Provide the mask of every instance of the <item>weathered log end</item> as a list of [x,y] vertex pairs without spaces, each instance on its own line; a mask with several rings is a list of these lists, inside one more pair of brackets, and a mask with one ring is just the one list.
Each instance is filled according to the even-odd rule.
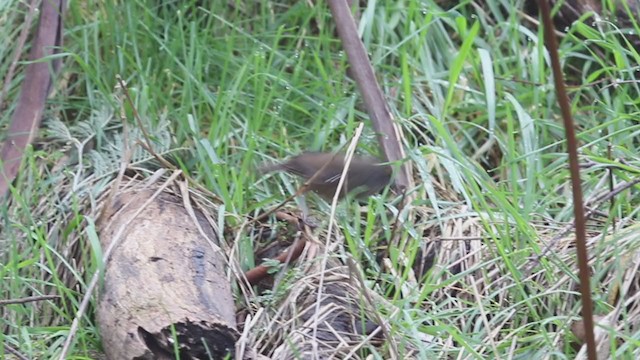
[[226,275],[227,261],[225,255],[218,246],[218,235],[204,215],[194,208],[193,212],[186,210],[182,197],[165,192],[153,198],[153,190],[120,193],[113,201],[113,207],[99,227],[103,249],[107,249],[112,242],[116,242],[112,255],[105,265],[105,275],[97,303],[97,317],[105,352],[110,359],[175,359],[178,352],[182,359],[223,358],[229,354],[233,359],[235,343],[240,336],[236,329],[235,308],[229,282]]
[[182,322],[176,323],[152,333],[142,327],[138,327],[138,335],[150,351],[146,354],[136,358],[141,360],[148,359],[157,359],[161,357],[165,357],[169,359],[175,359],[174,350],[175,352],[174,343],[179,343],[178,350],[181,358],[204,359],[219,359],[223,358],[227,355],[234,353],[234,349],[238,334],[237,330],[229,327],[221,323],[208,323],[205,321],[194,322],[187,320]]

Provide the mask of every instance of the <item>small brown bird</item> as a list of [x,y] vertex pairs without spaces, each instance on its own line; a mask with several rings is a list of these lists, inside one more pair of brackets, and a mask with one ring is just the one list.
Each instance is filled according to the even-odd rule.
[[[309,184],[309,190],[314,191],[327,200],[331,200],[335,193],[346,162],[345,156],[341,154],[314,152],[307,152],[291,158],[281,163],[264,166],[259,170],[263,173],[275,171],[284,171],[299,176],[307,181],[320,171],[318,175]],[[344,198],[347,193],[355,194],[358,199],[364,199],[379,192],[392,181],[392,169],[390,165],[381,164],[378,159],[353,155],[347,175],[340,194],[340,199]]]

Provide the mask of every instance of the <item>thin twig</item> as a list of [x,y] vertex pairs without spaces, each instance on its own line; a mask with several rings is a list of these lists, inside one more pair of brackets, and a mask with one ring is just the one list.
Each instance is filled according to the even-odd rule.
[[0,300],[0,306],[4,306],[14,304],[23,304],[33,302],[43,301],[50,300],[58,299],[61,297],[58,295],[42,295],[40,296],[34,296],[16,299],[14,299]]
[[[122,156],[120,160],[120,166],[115,178],[111,185],[111,189],[105,201],[101,212],[98,217],[98,219],[106,219],[111,208],[111,206],[122,181],[125,173],[130,163],[132,156],[132,150],[129,143],[129,128],[126,119],[126,114],[121,96],[116,96],[116,98],[119,102],[120,106],[119,113],[119,117],[122,124],[122,133],[123,141]],[[122,82],[120,82],[120,88],[122,88]],[[116,91],[118,88],[116,85]]]
[[15,356],[20,360],[29,360],[29,358],[18,351],[5,342],[3,345],[5,350]]
[[[274,259],[285,266],[298,259],[302,253],[307,243],[305,234],[303,231],[301,236],[296,238],[293,244],[275,258]],[[247,282],[251,285],[256,285],[258,282],[267,277],[270,267],[263,265],[259,265],[243,273]]]
[[588,261],[588,252],[586,242],[585,216],[581,184],[578,154],[577,150],[578,146],[568,97],[564,83],[564,79],[559,57],[556,37],[549,4],[547,0],[538,0],[544,25],[545,42],[549,51],[558,101],[561,110],[567,141],[567,150],[569,158],[573,199],[573,206],[575,221],[576,249],[578,261],[582,307],[582,316],[584,321],[588,359],[597,360],[597,353],[594,333],[593,308],[590,286],[590,271]]
[[479,236],[471,236],[469,237],[438,237],[431,240],[434,241],[487,241],[493,238],[486,236],[487,237]]
[[119,74],[117,74],[116,77],[121,87],[128,102],[131,107],[138,126],[142,132],[144,138],[146,142],[151,149],[151,142],[150,137],[143,124],[136,107],[128,91],[128,88]]
[[2,105],[11,85],[15,71],[19,61],[22,56],[24,47],[29,33],[34,15],[39,4],[35,3],[39,0],[32,0],[29,4],[29,9],[24,19],[23,27],[18,38],[13,59],[7,71],[4,81],[2,92],[0,92],[0,109],[3,109]]
[[[517,13],[525,20],[536,26],[540,27],[540,23],[539,21],[528,14],[521,10],[517,10]],[[553,31],[555,35],[562,38],[566,37],[566,34],[562,32],[557,30],[554,27]]]
[[[613,168],[609,168],[608,170],[609,184],[609,191],[613,191],[615,186],[614,181],[614,177],[615,177]],[[612,160],[612,145],[610,141],[608,141],[607,148],[607,155],[609,160]],[[610,212],[614,211],[615,202],[613,198],[611,200],[610,208]],[[614,229],[615,229],[616,220],[614,215],[612,219],[613,230]]]
[[[345,0],[329,0],[328,4],[335,22],[338,34],[341,40],[349,61],[351,73],[360,91],[364,103],[373,125],[384,157],[388,162],[397,162],[403,160],[405,156],[401,140],[401,129],[394,121],[388,104],[375,77],[375,73],[368,57],[365,47],[359,37],[355,20],[352,15],[349,6]],[[399,194],[404,189],[413,189],[413,181],[410,175],[410,166],[409,162],[404,162],[396,176],[396,188]],[[410,196],[407,200],[411,200]]]
[[34,139],[41,122],[48,95],[52,86],[52,70],[55,74],[61,58],[47,59],[48,56],[58,53],[61,42],[62,19],[65,8],[63,0],[50,0],[41,3],[41,13],[37,30],[30,51],[29,58],[32,62],[23,69],[25,74],[15,110],[11,117],[11,122],[6,132],[6,138],[0,147],[0,163],[0,197],[4,197],[11,188],[11,184],[18,174],[24,153],[27,147]]

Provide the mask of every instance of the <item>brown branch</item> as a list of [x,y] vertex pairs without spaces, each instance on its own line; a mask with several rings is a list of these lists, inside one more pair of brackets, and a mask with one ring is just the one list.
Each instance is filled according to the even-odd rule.
[[15,356],[20,360],[29,360],[29,358],[21,353],[17,350],[10,346],[9,344],[5,343],[3,345],[5,350],[9,353]]
[[564,83],[563,75],[560,63],[554,25],[552,21],[550,8],[547,0],[538,0],[544,25],[545,42],[550,54],[555,86],[561,111],[566,134],[571,176],[574,212],[575,221],[576,249],[578,261],[582,307],[582,314],[586,339],[588,360],[596,360],[597,356],[594,332],[593,309],[590,286],[590,274],[588,262],[588,252],[586,242],[585,217],[581,184],[579,162],[577,150],[578,146],[569,102]]
[[17,66],[19,61],[22,56],[24,47],[28,36],[36,9],[39,5],[36,0],[32,0],[29,4],[29,9],[24,19],[23,27],[17,40],[17,44],[15,50],[13,59],[7,71],[4,81],[3,87],[0,93],[0,109],[4,108],[3,104],[10,87]]
[[[396,162],[405,158],[400,135],[400,128],[394,122],[392,114],[376,79],[374,71],[363,44],[358,35],[356,24],[346,0],[329,0],[328,3],[335,21],[338,34],[342,42],[349,61],[351,73],[361,93],[365,106],[370,117],[385,159],[391,162]],[[397,173],[395,182],[396,188],[399,194],[405,189],[411,189],[413,184],[409,165],[406,161]]]
[[47,300],[51,300],[60,298],[60,296],[58,295],[44,295],[40,296],[34,296],[16,299],[14,299],[0,300],[0,306],[4,306],[14,304],[23,304],[31,302],[35,302]]
[[[306,235],[303,235],[297,238],[292,245],[274,259],[286,265],[298,259],[302,253],[306,245]],[[264,265],[259,265],[245,272],[244,275],[250,285],[256,285],[260,281],[268,276],[269,267]]]
[[[16,109],[13,115],[8,131],[6,140],[0,150],[0,197],[4,197],[7,193],[11,184],[18,174],[24,152],[33,139],[40,124],[45,105],[52,83],[52,76],[49,61],[36,61],[56,53],[62,44],[62,20],[64,7],[64,0],[47,0],[42,3],[40,21],[29,58],[32,62],[25,67],[25,75]],[[60,59],[51,61],[55,73],[59,66]]]

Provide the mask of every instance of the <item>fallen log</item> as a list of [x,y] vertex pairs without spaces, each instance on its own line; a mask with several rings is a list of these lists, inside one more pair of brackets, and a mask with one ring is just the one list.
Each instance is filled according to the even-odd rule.
[[225,271],[227,262],[225,255],[217,245],[219,237],[212,226],[198,210],[194,209],[195,216],[190,216],[179,196],[166,192],[159,195],[137,214],[153,195],[153,190],[118,193],[99,226],[101,245],[105,250],[112,241],[119,241],[105,265],[105,274],[97,305],[97,318],[105,354],[111,359],[175,359],[177,355],[183,359],[234,357],[235,343],[239,336],[236,328],[235,309],[230,287]]

